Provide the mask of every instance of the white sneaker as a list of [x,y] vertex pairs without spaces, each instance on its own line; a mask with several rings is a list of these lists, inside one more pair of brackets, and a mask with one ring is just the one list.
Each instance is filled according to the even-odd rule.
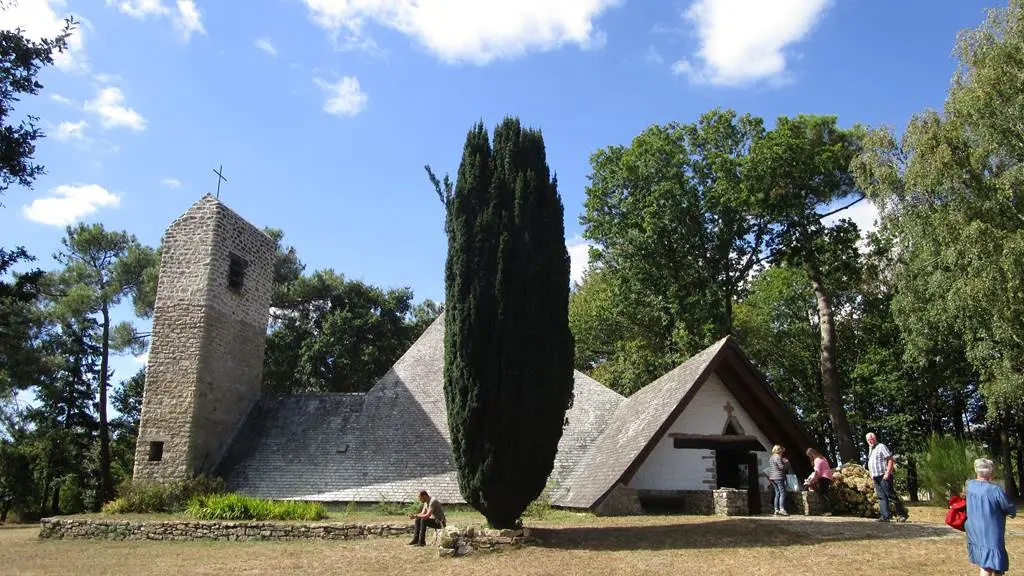
[[782,516],[789,516],[789,513],[785,510],[784,509],[778,511],[778,514]]

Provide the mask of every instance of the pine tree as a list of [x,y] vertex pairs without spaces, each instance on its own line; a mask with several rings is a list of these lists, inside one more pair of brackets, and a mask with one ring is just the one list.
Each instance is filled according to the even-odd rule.
[[547,163],[543,138],[540,131],[522,128],[518,119],[508,117],[495,129],[493,149],[481,122],[468,133],[454,191],[446,177],[444,192],[432,173],[431,178],[446,205],[449,248],[446,270],[445,392],[453,451],[463,498],[486,517],[492,528],[513,527],[527,505],[541,494],[551,471],[568,409],[572,405],[573,369],[573,344],[568,325],[569,261],[565,246],[562,204]]

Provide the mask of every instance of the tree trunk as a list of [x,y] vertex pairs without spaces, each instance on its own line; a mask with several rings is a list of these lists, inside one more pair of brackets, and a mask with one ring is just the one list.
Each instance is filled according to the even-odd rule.
[[54,482],[50,505],[51,514],[56,516],[60,514],[60,500],[61,484],[58,482]]
[[101,504],[113,499],[114,493],[111,471],[110,441],[107,411],[107,392],[109,372],[110,334],[110,319],[108,307],[104,304],[102,308],[102,316],[103,320],[102,329],[101,355],[99,385],[99,429],[100,451],[99,458],[101,482],[99,503]]
[[0,525],[6,522],[10,508],[9,504],[5,502],[0,508]]
[[816,265],[808,264],[806,268],[815,294],[819,316],[821,389],[828,408],[834,434],[837,440],[840,456],[844,463],[857,462],[858,452],[853,440],[852,433],[842,401],[838,370],[836,364],[836,350],[835,331],[832,305]]
[[1017,485],[1024,488],[1024,450],[1019,445],[1016,451],[1017,456],[1016,460],[1017,468],[1017,475],[1016,479],[1017,481]]
[[908,456],[907,463],[907,487],[909,494],[909,501],[916,504],[919,500],[918,493],[918,480],[916,460],[913,456]]
[[733,290],[727,290],[724,303],[725,307],[725,315],[724,322],[725,320],[724,333],[716,336],[721,337],[733,334],[734,321],[733,316]]
[[1013,461],[1011,455],[1012,448],[1010,443],[1009,426],[1010,417],[1007,413],[1003,411],[999,425],[1000,452],[1004,471],[1003,475],[1005,484],[1005,491],[1012,499],[1018,496],[1013,468]]

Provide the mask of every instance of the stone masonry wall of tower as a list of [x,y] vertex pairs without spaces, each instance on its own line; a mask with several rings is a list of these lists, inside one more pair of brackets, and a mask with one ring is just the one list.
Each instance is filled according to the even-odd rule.
[[271,297],[275,247],[272,239],[208,194],[172,223],[164,235],[150,352],[134,471],[136,479],[174,480],[213,470],[260,394],[265,337]]

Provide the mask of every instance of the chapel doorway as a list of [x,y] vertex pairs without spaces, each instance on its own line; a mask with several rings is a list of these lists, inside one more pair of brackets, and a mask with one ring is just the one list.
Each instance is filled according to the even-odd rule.
[[740,449],[734,450],[718,448],[715,456],[716,468],[717,488],[730,488],[747,490],[748,500],[748,509],[750,514],[757,515],[761,513],[761,502],[758,466],[756,453]]

